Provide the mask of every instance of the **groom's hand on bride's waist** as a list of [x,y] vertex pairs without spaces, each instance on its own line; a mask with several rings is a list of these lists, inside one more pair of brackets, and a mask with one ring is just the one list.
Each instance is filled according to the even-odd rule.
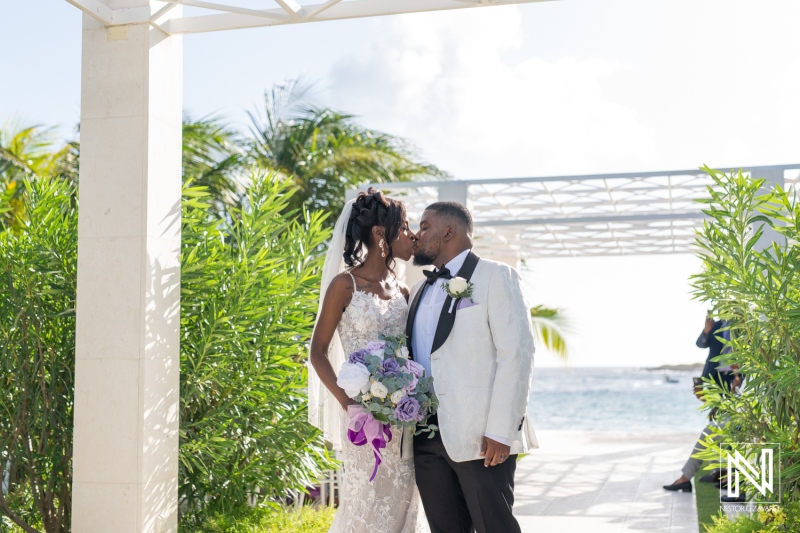
[[509,457],[510,451],[510,447],[506,445],[484,436],[482,443],[481,451],[480,455],[485,458],[484,463],[485,467],[495,466],[506,461]]

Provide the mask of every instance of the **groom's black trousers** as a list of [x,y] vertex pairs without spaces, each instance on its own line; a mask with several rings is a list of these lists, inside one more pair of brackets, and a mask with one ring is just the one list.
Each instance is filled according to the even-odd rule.
[[516,455],[510,456],[505,462],[492,467],[484,467],[484,459],[473,461],[455,462],[449,457],[438,433],[430,440],[427,433],[414,437],[414,459],[417,484],[423,505],[432,533],[520,533],[520,526],[512,514]]

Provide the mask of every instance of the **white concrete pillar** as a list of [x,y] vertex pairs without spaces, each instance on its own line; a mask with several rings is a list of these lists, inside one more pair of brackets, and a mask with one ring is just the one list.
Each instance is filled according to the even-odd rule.
[[[79,223],[73,506],[73,533],[148,533],[177,532],[177,496],[179,383],[179,321],[182,75],[182,38],[169,37],[146,24],[105,28],[90,16],[83,16],[80,200]],[[105,0],[111,9],[151,8],[149,0]],[[180,6],[170,14],[180,14]]]
[[[772,191],[778,185],[782,187],[785,185],[784,172],[784,168],[768,167],[753,167],[748,170],[753,178],[765,179],[765,183],[762,187],[761,193],[766,194]],[[767,248],[772,246],[773,243],[779,243],[782,247],[787,245],[786,238],[770,227],[766,226],[761,237],[754,247],[755,251],[762,251]]]

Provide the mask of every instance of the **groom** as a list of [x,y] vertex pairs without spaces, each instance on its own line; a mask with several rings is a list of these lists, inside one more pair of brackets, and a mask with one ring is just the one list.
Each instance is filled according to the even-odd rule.
[[[517,454],[538,446],[526,412],[533,365],[534,343],[528,307],[525,303],[519,273],[509,266],[481,258],[471,252],[473,226],[471,214],[466,207],[454,202],[439,202],[428,206],[422,215],[413,261],[418,266],[433,265],[438,267],[412,288],[406,333],[412,357],[432,375],[440,406],[432,422],[440,428],[433,439],[424,433],[414,438],[414,458],[417,484],[432,533],[520,533],[520,526],[512,514],[514,479]],[[457,298],[464,283],[454,283],[449,292],[443,286],[453,277],[465,278],[473,285],[470,298]]]

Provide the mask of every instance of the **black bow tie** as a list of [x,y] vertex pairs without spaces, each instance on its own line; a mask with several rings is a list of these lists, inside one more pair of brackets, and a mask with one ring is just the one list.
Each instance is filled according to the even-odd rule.
[[423,273],[427,279],[426,280],[427,285],[432,285],[439,279],[452,279],[452,276],[450,272],[447,268],[443,266],[442,268],[434,271],[423,271]]

